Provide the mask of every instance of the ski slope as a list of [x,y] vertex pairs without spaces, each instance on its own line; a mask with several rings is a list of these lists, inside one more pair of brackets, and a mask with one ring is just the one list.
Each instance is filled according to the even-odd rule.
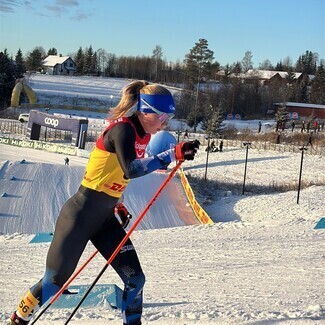
[[[65,201],[77,191],[82,179],[87,159],[74,156],[70,157],[70,165],[66,167],[63,163],[65,156],[52,154],[36,150],[16,147],[0,144],[1,152],[0,159],[0,200],[1,204],[0,213],[0,233],[18,233],[35,234],[41,232],[53,232],[58,214]],[[188,202],[179,179],[174,177],[152,206],[143,220],[139,225],[139,229],[152,229],[200,224]],[[143,210],[154,194],[167,177],[168,173],[162,172],[157,172],[138,179],[132,180],[125,192],[125,204],[134,217],[131,221],[130,225]]]
[[[306,155],[302,179],[307,182],[313,180],[318,184],[301,190],[300,203],[296,203],[297,191],[263,193],[276,182],[290,183],[297,180],[300,162],[300,154],[259,151],[251,149],[249,153],[247,173],[247,192],[243,196],[232,189],[232,183],[241,183],[244,169],[245,150],[240,148],[225,148],[225,152],[210,154],[209,159],[208,180],[218,180],[215,196],[207,195],[205,190],[196,193],[209,215],[217,222],[213,225],[197,225],[135,231],[132,235],[132,240],[137,250],[147,280],[144,291],[144,303],[143,324],[166,325],[246,324],[251,325],[307,325],[324,324],[324,269],[325,229],[314,230],[314,226],[320,218],[325,216],[324,197],[325,190],[323,173],[324,157]],[[0,268],[0,322],[4,324],[16,306],[23,292],[42,277],[49,243],[28,244],[33,237],[25,230],[0,236],[1,263]],[[0,145],[0,161],[5,161],[1,169],[1,192],[3,191],[4,171],[24,159],[34,162],[24,167],[25,172],[38,174],[31,169],[41,163],[45,165],[48,173],[56,171],[55,175],[68,173],[69,168],[82,169],[85,163],[84,158],[70,157],[70,166],[64,166],[64,156],[37,150],[18,149]],[[120,313],[103,306],[80,308],[70,324],[92,325],[97,324],[121,324]],[[46,182],[38,182],[37,191],[29,204],[30,213],[29,222],[33,223],[39,212],[43,216],[51,204],[49,193],[54,197],[59,189]],[[89,285],[104,265],[103,257],[97,256],[76,280],[75,284]],[[206,152],[203,147],[194,161],[184,163],[185,173],[189,176],[204,177]],[[62,325],[72,310],[63,309],[50,309],[42,318],[40,325]],[[110,267],[100,281],[101,284],[114,283],[122,287],[121,281]],[[77,172],[71,177],[62,177],[65,183],[60,187],[72,192],[74,178],[80,177]],[[93,253],[94,247],[89,243],[81,259],[81,264]],[[21,187],[28,180],[27,175],[21,174],[22,181],[10,181]],[[6,198],[0,197],[0,210],[4,209]],[[262,190],[258,194],[250,192],[256,186]],[[12,215],[19,214],[13,210]]]

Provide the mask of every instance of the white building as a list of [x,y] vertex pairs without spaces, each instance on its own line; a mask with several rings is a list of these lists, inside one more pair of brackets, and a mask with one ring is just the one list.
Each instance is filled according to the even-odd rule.
[[70,56],[63,56],[49,55],[48,57],[43,60],[42,64],[44,73],[52,75],[73,75],[75,70],[75,63]]

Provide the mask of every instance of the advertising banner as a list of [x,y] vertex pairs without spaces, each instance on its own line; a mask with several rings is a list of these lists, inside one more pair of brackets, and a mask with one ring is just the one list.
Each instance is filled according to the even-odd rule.
[[4,137],[0,137],[0,144],[4,144],[25,148],[27,148],[43,150],[50,152],[63,154],[68,155],[72,155],[72,156],[77,154],[77,149],[76,147],[61,145],[38,141],[32,140],[23,140]]

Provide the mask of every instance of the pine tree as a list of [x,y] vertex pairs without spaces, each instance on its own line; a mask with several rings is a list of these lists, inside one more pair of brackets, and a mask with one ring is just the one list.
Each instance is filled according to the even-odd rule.
[[5,48],[4,52],[0,52],[0,106],[1,104],[0,109],[8,107],[8,106],[10,102],[11,94],[15,84],[15,69],[13,61],[10,59],[6,49]]
[[203,39],[199,39],[199,40],[186,56],[184,61],[185,65],[185,71],[187,78],[188,83],[188,87],[194,89],[194,85],[196,85],[196,93],[194,106],[189,116],[192,120],[193,115],[194,131],[195,133],[198,122],[198,108],[200,104],[199,103],[200,82],[203,77],[210,77],[211,71],[209,68],[211,68],[214,52],[209,49],[207,40]]
[[15,74],[16,78],[21,78],[26,71],[25,63],[23,57],[21,49],[19,49],[16,55],[15,60],[16,65],[15,68]]
[[206,114],[202,123],[203,124],[203,128],[209,136],[216,137],[220,136],[222,133],[222,123],[224,118],[223,115],[222,109],[219,107],[214,107],[210,104],[207,110],[206,109]]
[[314,74],[316,73],[318,57],[318,54],[310,51],[306,51],[305,54],[304,54],[300,56],[299,57],[296,64],[296,71],[309,74]]
[[318,68],[313,81],[312,82],[310,96],[310,102],[316,104],[320,104],[324,105],[325,103],[325,66],[323,62],[322,61],[320,65]]
[[75,56],[74,60],[76,64],[75,76],[76,75],[81,75],[83,74],[84,66],[84,56],[82,48],[80,47],[77,52],[76,56]]
[[210,73],[209,68],[212,64],[214,52],[208,48],[208,41],[204,39],[199,39],[199,42],[195,43],[195,45],[186,56],[184,61],[185,65],[185,70],[192,84],[196,84],[202,77],[207,77]]
[[100,71],[98,64],[97,54],[95,51],[92,57],[91,64],[91,74],[94,75],[98,76],[99,74],[99,69]]
[[42,62],[43,60],[46,56],[45,50],[41,47],[35,47],[33,51],[29,53],[26,59],[26,67],[28,71],[40,71],[42,67]]
[[57,48],[56,50],[53,46],[53,48],[50,48],[47,53],[47,55],[57,55]]
[[83,74],[90,75],[94,73],[93,68],[93,57],[94,53],[91,44],[90,47],[86,50],[85,51],[84,61]]
[[281,59],[276,65],[274,69],[276,71],[284,71],[284,69]]
[[277,123],[277,130],[281,125],[285,125],[285,124],[289,119],[289,114],[286,108],[286,104],[284,103],[282,103],[281,107],[280,105],[275,115]]
[[299,85],[299,95],[298,102],[307,103],[308,103],[308,88],[309,78],[307,74],[304,74],[301,83]]

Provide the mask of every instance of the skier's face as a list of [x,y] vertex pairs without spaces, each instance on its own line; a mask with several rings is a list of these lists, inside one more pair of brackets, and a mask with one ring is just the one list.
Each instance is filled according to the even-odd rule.
[[168,124],[170,117],[168,114],[164,114],[165,116],[154,113],[142,113],[139,115],[139,119],[143,127],[146,132],[151,134],[155,134],[159,131],[164,129]]

